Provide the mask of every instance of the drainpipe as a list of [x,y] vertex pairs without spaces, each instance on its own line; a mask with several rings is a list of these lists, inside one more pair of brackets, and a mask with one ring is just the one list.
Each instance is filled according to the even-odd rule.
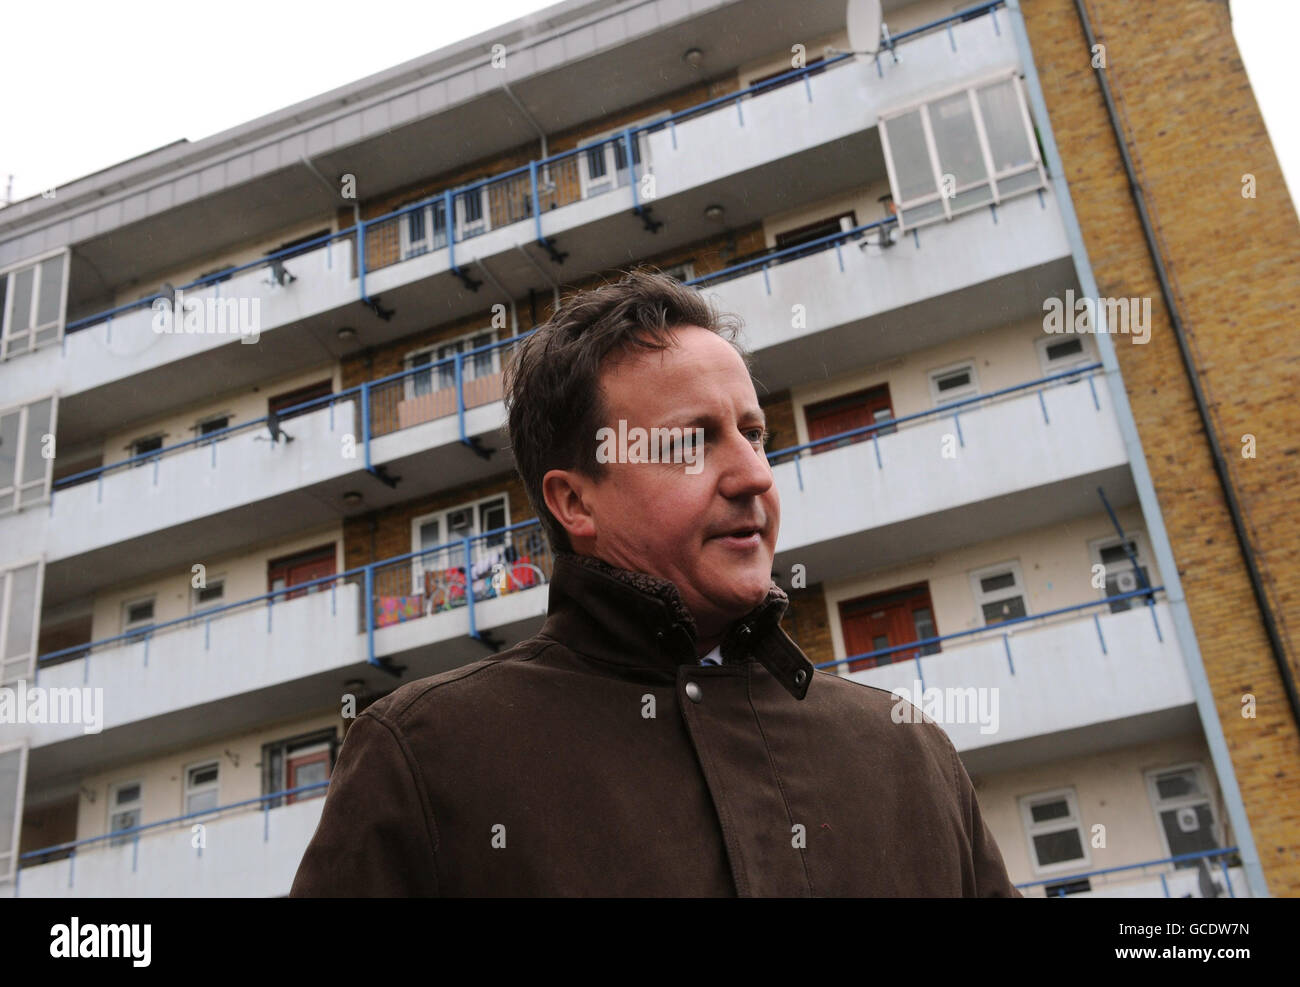
[[[1252,895],[1256,897],[1270,897],[1218,715],[1217,706],[1205,670],[1176,565],[1112,341],[1103,324],[1094,336],[1105,370],[1106,383],[1130,464],[1130,469],[1163,583],[1200,721]],[[1018,52],[1034,123],[1038,124],[1050,179],[1081,288],[1088,298],[1099,294],[1063,168],[1021,10],[1021,0],[1005,0]],[[1104,322],[1105,311],[1098,311],[1098,319]]]
[[[1155,267],[1164,303],[1169,314],[1186,376],[1191,384],[1200,420],[1208,439],[1217,478],[1228,507],[1237,541],[1245,561],[1254,595],[1268,638],[1273,659],[1282,680],[1293,720],[1300,728],[1300,697],[1257,562],[1256,553],[1250,538],[1221,448],[1186,335],[1181,314],[1174,297],[1146,204],[1144,191],[1138,180],[1125,135],[1104,69],[1098,68],[1096,74],[1103,95],[1111,125],[1123,160],[1131,194],[1139,213],[1149,254]],[[1089,52],[1097,42],[1083,0],[1074,0]]]

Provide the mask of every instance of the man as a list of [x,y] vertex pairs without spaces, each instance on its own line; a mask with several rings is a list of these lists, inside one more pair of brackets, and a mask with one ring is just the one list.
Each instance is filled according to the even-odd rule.
[[507,376],[510,439],[519,473],[556,554],[546,621],[537,635],[490,659],[403,686],[366,709],[351,726],[331,781],[320,824],[296,875],[292,895],[1017,896],[980,811],[971,783],[948,737],[933,721],[894,723],[895,695],[816,670],[779,625],[789,600],[771,579],[781,506],[764,450],[765,422],[745,360],[735,344],[736,320],[717,316],[697,292],[661,275],[639,271],[572,299],[519,347]]

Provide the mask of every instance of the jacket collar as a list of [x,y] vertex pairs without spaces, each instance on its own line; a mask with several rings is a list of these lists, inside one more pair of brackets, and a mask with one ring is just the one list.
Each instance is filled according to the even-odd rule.
[[[619,568],[595,557],[562,551],[556,553],[549,593],[548,616],[541,633],[589,657],[627,667],[662,671],[675,679],[678,665],[697,663],[697,626],[673,582],[653,575]],[[763,601],[732,625],[720,645],[724,664],[757,660],[797,699],[803,700],[811,681],[814,667],[779,625],[789,603],[788,596],[773,583]]]

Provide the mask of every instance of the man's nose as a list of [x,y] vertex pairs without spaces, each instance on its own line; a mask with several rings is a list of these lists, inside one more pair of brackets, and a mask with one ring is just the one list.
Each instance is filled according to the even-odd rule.
[[733,432],[729,441],[721,444],[714,453],[722,459],[719,465],[719,491],[728,498],[755,496],[765,493],[773,484],[773,476],[770,465],[762,448],[757,448],[742,432]]

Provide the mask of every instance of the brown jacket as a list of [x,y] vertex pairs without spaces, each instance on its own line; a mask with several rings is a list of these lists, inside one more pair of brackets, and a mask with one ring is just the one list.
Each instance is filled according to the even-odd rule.
[[947,735],[934,722],[896,723],[890,715],[897,697],[815,669],[779,625],[789,599],[773,585],[765,602],[733,626],[722,646],[722,666],[698,665],[693,622],[673,583],[584,556],[558,554],[545,622],[538,635],[476,664],[407,684],[367,708],[352,724],[338,759],[318,827],[298,869],[290,896],[1020,896],[1008,879],[998,848],[984,823],[971,782]]

